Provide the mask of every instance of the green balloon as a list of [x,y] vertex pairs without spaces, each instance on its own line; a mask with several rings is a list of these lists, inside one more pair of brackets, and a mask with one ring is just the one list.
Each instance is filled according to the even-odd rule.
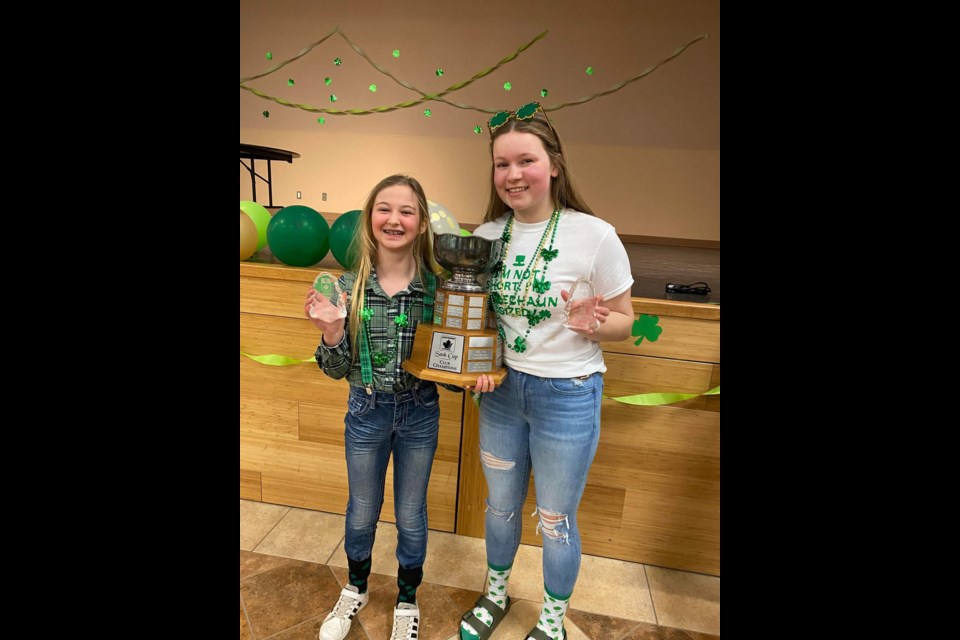
[[361,210],[353,210],[344,213],[337,218],[330,229],[330,249],[337,262],[346,269],[350,269],[355,257],[355,250],[350,249],[355,235],[358,222],[361,214]]
[[312,266],[324,258],[329,248],[329,226],[323,216],[310,207],[299,205],[285,207],[274,215],[267,229],[267,236],[271,251],[280,261],[291,266],[303,267]]
[[472,234],[470,231],[461,227],[459,231],[460,236],[471,236]]
[[254,223],[258,232],[258,242],[256,250],[257,252],[267,244],[267,228],[271,221],[271,216],[268,210],[258,203],[250,201],[240,201],[240,210],[246,213]]

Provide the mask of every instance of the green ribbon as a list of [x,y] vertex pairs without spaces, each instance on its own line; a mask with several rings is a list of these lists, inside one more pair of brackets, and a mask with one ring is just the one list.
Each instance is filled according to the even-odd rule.
[[[502,59],[492,67],[477,72],[470,78],[456,83],[437,93],[427,93],[403,79],[397,77],[369,57],[362,48],[355,44],[337,26],[319,41],[304,48],[292,58],[271,67],[262,73],[239,79],[239,88],[246,90],[261,98],[289,107],[306,111],[334,115],[363,115],[388,112],[412,107],[427,101],[438,101],[460,109],[477,111],[483,113],[496,114],[499,110],[446,100],[444,96],[457,91],[490,74],[515,59],[539,40],[547,35],[549,31],[544,31],[533,39]],[[303,56],[334,35],[338,35],[346,41],[348,45],[377,70],[405,88],[420,94],[421,98],[392,105],[374,107],[370,109],[349,109],[345,110],[321,108],[310,105],[294,103],[282,98],[270,95],[246,85],[245,83],[269,75]],[[708,34],[704,33],[676,48],[669,56],[650,66],[636,76],[620,82],[603,91],[568,102],[543,106],[544,112],[555,111],[568,107],[579,105],[616,92],[630,84],[644,78],[685,51],[689,46],[707,38]],[[341,60],[336,58],[335,65]]]
[[618,397],[604,396],[605,398],[626,404],[642,406],[653,406],[669,404],[678,402],[701,396],[716,395],[720,395],[720,386],[699,394],[677,393],[649,393]]
[[[654,406],[670,404],[702,396],[720,395],[720,386],[699,394],[681,393],[649,393],[618,397],[604,396],[604,398],[627,404],[639,406]],[[314,356],[307,359],[299,359],[279,354],[253,355],[240,351],[240,354],[262,364],[272,366],[288,366],[317,361]],[[475,403],[479,406],[482,394],[474,391],[471,394]]]
[[250,355],[240,350],[240,354],[262,364],[272,366],[287,366],[310,362],[316,363],[315,357],[311,357],[307,359],[298,359],[288,356],[276,354],[258,355]]

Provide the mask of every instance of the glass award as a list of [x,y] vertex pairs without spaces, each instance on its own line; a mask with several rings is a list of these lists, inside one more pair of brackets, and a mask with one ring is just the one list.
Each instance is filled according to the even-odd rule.
[[599,324],[597,320],[595,311],[597,304],[596,295],[592,283],[584,278],[579,278],[568,292],[569,296],[564,308],[562,322],[564,327],[577,330],[595,330],[599,328]]
[[345,302],[337,279],[328,272],[321,272],[315,280],[313,285],[318,295],[316,296],[309,309],[309,315],[314,318],[328,322],[333,322],[346,316]]

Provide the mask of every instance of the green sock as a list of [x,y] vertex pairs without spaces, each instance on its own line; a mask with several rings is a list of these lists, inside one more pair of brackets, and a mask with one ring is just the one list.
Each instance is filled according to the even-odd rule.
[[544,599],[540,614],[536,627],[542,630],[553,640],[563,640],[564,636],[563,631],[563,621],[569,604],[570,596],[564,598],[554,595],[544,587]]
[[[488,570],[486,580],[486,597],[504,610],[507,605],[507,587],[512,567],[497,567],[488,563]],[[489,627],[493,624],[493,618],[482,606],[473,608],[473,613],[481,622]],[[472,640],[478,638],[475,630],[464,622],[461,622],[460,635],[461,640]]]

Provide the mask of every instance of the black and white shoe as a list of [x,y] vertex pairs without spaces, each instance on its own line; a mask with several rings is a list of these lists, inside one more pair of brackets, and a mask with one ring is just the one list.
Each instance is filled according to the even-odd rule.
[[319,631],[319,640],[343,640],[349,633],[353,619],[369,601],[369,593],[360,594],[355,586],[347,585],[342,591],[334,608],[326,617]]
[[417,640],[418,636],[420,611],[417,605],[408,603],[400,603],[394,611],[393,628],[390,640]]

